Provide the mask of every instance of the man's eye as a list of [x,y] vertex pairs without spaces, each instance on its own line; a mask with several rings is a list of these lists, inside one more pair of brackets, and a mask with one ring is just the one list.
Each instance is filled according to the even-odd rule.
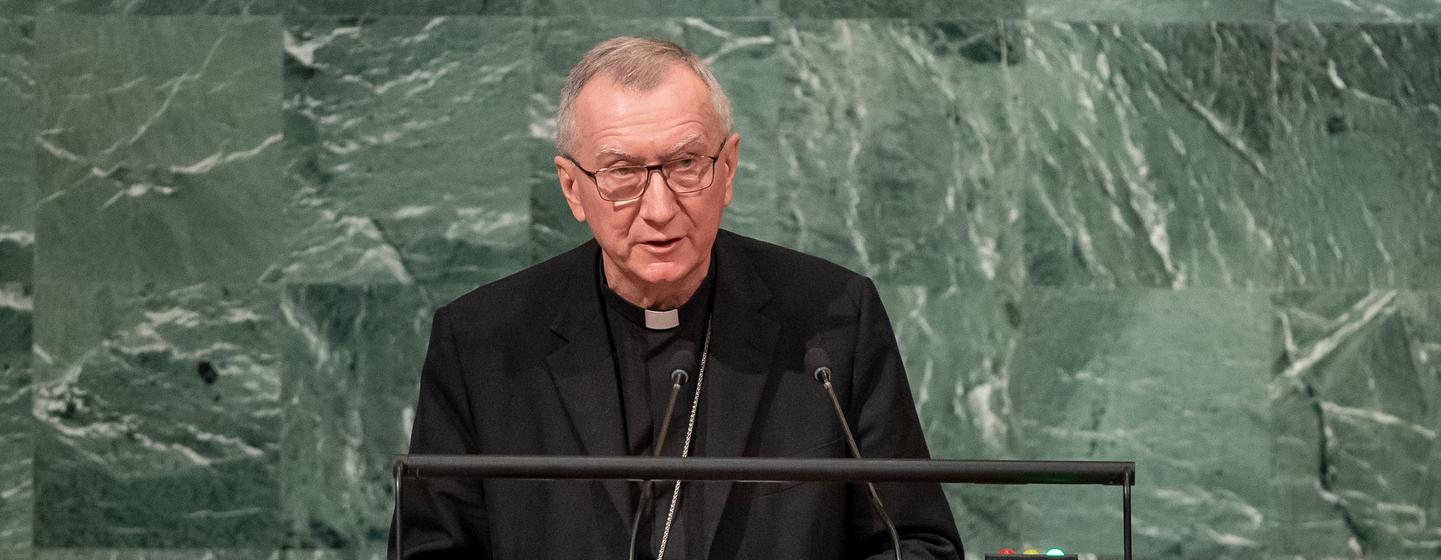
[[684,158],[682,159],[674,160],[671,164],[674,169],[681,170],[686,170],[697,166],[699,160],[696,158]]
[[640,174],[643,168],[639,167],[617,167],[609,170],[608,173],[618,179],[630,179],[635,177]]

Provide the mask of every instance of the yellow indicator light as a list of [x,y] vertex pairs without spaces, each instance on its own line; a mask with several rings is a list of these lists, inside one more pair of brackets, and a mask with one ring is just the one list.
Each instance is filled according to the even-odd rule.
[[1057,548],[1051,548],[1045,552],[1045,556],[1049,556],[1058,557],[1066,555],[1061,549]]
[[1039,550],[1032,548],[1028,548],[1023,551],[1023,554],[1028,555],[1033,555],[1042,554]]

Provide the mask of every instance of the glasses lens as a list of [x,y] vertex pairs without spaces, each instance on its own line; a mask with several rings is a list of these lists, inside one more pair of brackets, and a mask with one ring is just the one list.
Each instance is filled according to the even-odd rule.
[[645,167],[635,166],[609,168],[597,175],[597,185],[604,199],[612,201],[622,201],[636,198],[641,194],[647,174]]
[[[606,169],[596,174],[596,182],[603,199],[610,201],[627,201],[639,197],[643,192],[649,176],[649,169],[643,166],[621,166]],[[674,160],[663,165],[662,172],[669,187],[676,192],[694,192],[710,187],[714,169],[713,158],[700,156]]]
[[709,186],[713,169],[712,160],[707,157],[692,157],[669,162],[663,167],[670,187],[680,192],[686,192],[700,190]]

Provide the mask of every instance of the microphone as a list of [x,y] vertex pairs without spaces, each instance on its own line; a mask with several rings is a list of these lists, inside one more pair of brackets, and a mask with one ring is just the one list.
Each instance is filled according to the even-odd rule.
[[[689,376],[688,370],[695,362],[695,355],[691,351],[682,350],[675,353],[671,361],[672,367],[671,377],[672,385],[665,411],[654,447],[653,456],[660,457],[669,433],[669,429],[675,407],[681,388],[688,382]],[[628,560],[635,560],[637,551],[637,540],[641,517],[650,503],[653,489],[652,480],[644,480],[642,484],[642,491],[633,517],[627,556]]]
[[[806,370],[811,371],[813,376],[823,387],[828,395],[849,447],[852,457],[856,459],[862,458],[858,445],[852,433],[832,385],[832,371],[829,367],[830,360],[827,353],[818,346],[807,349],[804,360]],[[867,480],[866,485],[872,507],[885,524],[892,542],[896,560],[902,560],[898,534],[893,522],[885,509],[874,484]]]

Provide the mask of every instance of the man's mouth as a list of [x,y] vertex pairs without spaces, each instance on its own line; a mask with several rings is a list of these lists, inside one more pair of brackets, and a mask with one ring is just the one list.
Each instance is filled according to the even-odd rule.
[[655,251],[663,251],[668,250],[678,245],[682,238],[679,237],[662,240],[641,241],[641,245]]

